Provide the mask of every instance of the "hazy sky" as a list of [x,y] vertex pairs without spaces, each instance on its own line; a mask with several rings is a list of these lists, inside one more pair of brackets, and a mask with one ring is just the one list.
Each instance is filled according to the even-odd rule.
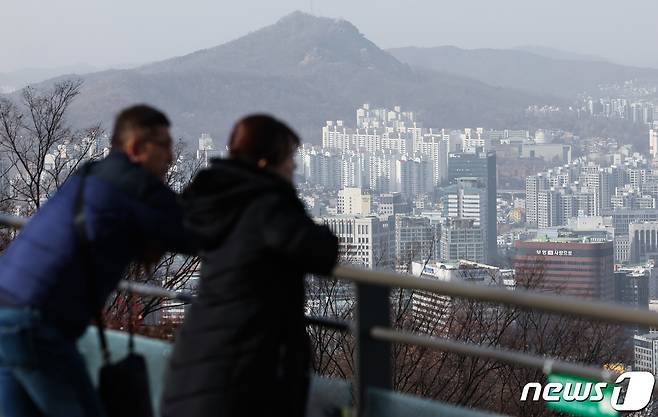
[[64,0],[3,0],[0,6],[2,21],[0,25],[0,72],[29,67],[52,67],[84,63],[102,67],[146,62],[184,54],[195,50],[220,44],[272,23],[284,15],[296,10],[350,20],[370,39],[382,47],[455,45],[468,48],[486,47],[503,48],[524,45],[539,45],[602,56],[623,63],[658,67],[658,0],[404,0],[311,0]]

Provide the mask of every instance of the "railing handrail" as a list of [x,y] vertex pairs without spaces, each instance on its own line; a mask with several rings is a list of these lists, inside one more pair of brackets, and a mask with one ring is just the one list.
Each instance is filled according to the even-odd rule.
[[195,297],[193,294],[179,291],[171,290],[155,285],[140,283],[128,280],[122,280],[117,287],[121,290],[127,291],[144,296],[158,298],[162,298],[179,301],[183,303],[191,303]]
[[19,229],[23,227],[27,222],[28,218],[24,217],[11,215],[6,213],[0,213],[0,225],[2,226]]
[[[562,373],[584,378],[598,380],[606,382],[613,382],[618,373],[607,369],[583,364],[568,362],[511,350],[495,348],[405,331],[384,327],[373,327],[370,331],[371,338],[396,343],[423,346],[436,350],[447,351],[459,354],[492,359],[500,362],[528,367],[541,370],[546,375],[553,373]],[[166,289],[157,286],[126,281],[122,281],[119,286],[120,290],[129,291],[143,296],[164,298],[176,300],[186,303],[193,302],[195,295]],[[353,322],[314,316],[306,316],[306,324],[312,326],[320,326],[341,332],[354,332],[355,326]]]
[[354,282],[394,288],[400,288],[427,291],[443,295],[515,306],[530,309],[536,309],[548,312],[580,316],[612,323],[641,325],[658,328],[658,312],[645,311],[625,306],[581,299],[572,296],[544,294],[517,288],[513,290],[484,285],[444,281],[399,274],[393,272],[375,271],[339,265],[333,272],[334,277]]
[[[405,331],[376,326],[370,329],[370,336],[375,339],[395,343],[423,346],[433,349],[465,355],[491,359],[501,362],[541,370],[544,374],[559,373],[573,375],[579,377],[607,382],[613,382],[618,374],[608,369],[554,359],[506,349],[495,348]],[[129,291],[144,296],[172,299],[185,303],[193,302],[195,296],[191,294],[162,288],[157,286],[126,281],[122,281],[119,286],[120,290]],[[355,326],[353,322],[316,316],[306,316],[306,324],[312,326],[319,326],[342,332],[354,332]]]
[[546,376],[554,373],[571,375],[588,379],[606,382],[614,382],[619,373],[603,368],[559,360],[548,357],[543,357],[527,353],[501,348],[495,348],[443,338],[418,334],[410,332],[380,327],[372,327],[370,336],[375,339],[389,342],[428,347],[435,350],[446,351],[469,356],[473,356],[491,359],[499,362],[541,370]]

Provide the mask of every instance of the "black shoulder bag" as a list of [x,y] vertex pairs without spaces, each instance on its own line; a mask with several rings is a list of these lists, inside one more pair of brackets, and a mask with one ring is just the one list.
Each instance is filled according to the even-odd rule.
[[98,332],[99,341],[103,362],[99,375],[99,394],[103,405],[108,417],[153,417],[153,411],[146,362],[144,356],[134,353],[134,345],[132,323],[132,317],[129,317],[129,323],[128,356],[112,364],[106,338],[104,322],[102,314],[103,304],[97,305],[98,291],[97,277],[92,262],[92,254],[86,230],[86,221],[84,213],[84,189],[87,177],[92,163],[87,163],[80,170],[80,184],[76,193],[74,225],[79,252],[84,262],[84,271],[87,276],[88,295],[91,308]]

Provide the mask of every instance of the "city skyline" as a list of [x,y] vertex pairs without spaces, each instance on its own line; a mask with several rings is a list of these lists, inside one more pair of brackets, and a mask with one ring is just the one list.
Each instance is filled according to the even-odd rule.
[[[301,0],[258,2],[83,0],[29,0],[4,4],[0,61],[0,321],[0,360],[5,360],[0,406],[4,414],[19,400],[23,409],[60,410],[40,403],[40,389],[59,393],[61,365],[83,378],[88,400],[106,407],[108,416],[131,414],[111,408],[138,405],[105,395],[106,371],[145,361],[142,390],[129,384],[148,408],[136,414],[206,417],[221,412],[250,416],[280,410],[293,416],[376,415],[406,416],[412,409],[433,414],[536,416],[619,408],[619,392],[628,406],[639,383],[615,383],[641,371],[648,406],[641,415],[657,415],[658,404],[649,388],[658,371],[658,179],[658,2],[593,0],[547,2],[468,0],[456,3]],[[617,385],[601,398],[589,389],[598,381]],[[546,397],[556,380],[564,388],[555,402]],[[102,350],[89,346],[94,321]],[[63,408],[76,405],[77,396],[60,395]],[[73,355],[71,363],[49,354],[64,349]],[[48,347],[23,354],[36,338]],[[99,365],[100,389],[89,386]]]

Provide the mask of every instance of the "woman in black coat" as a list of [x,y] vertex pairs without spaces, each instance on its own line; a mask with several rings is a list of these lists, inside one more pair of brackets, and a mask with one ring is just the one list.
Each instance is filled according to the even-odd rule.
[[213,161],[211,167],[199,173],[184,195],[187,225],[200,237],[202,245],[202,266],[198,299],[194,302],[178,335],[168,372],[162,410],[163,417],[251,416],[276,416],[300,417],[304,415],[308,388],[310,355],[304,320],[304,275],[308,273],[329,274],[337,261],[338,241],[328,228],[318,225],[309,218],[292,185],[292,178],[295,166],[293,157],[300,140],[290,128],[269,116],[256,115],[245,118],[236,124],[229,142],[230,159]]

